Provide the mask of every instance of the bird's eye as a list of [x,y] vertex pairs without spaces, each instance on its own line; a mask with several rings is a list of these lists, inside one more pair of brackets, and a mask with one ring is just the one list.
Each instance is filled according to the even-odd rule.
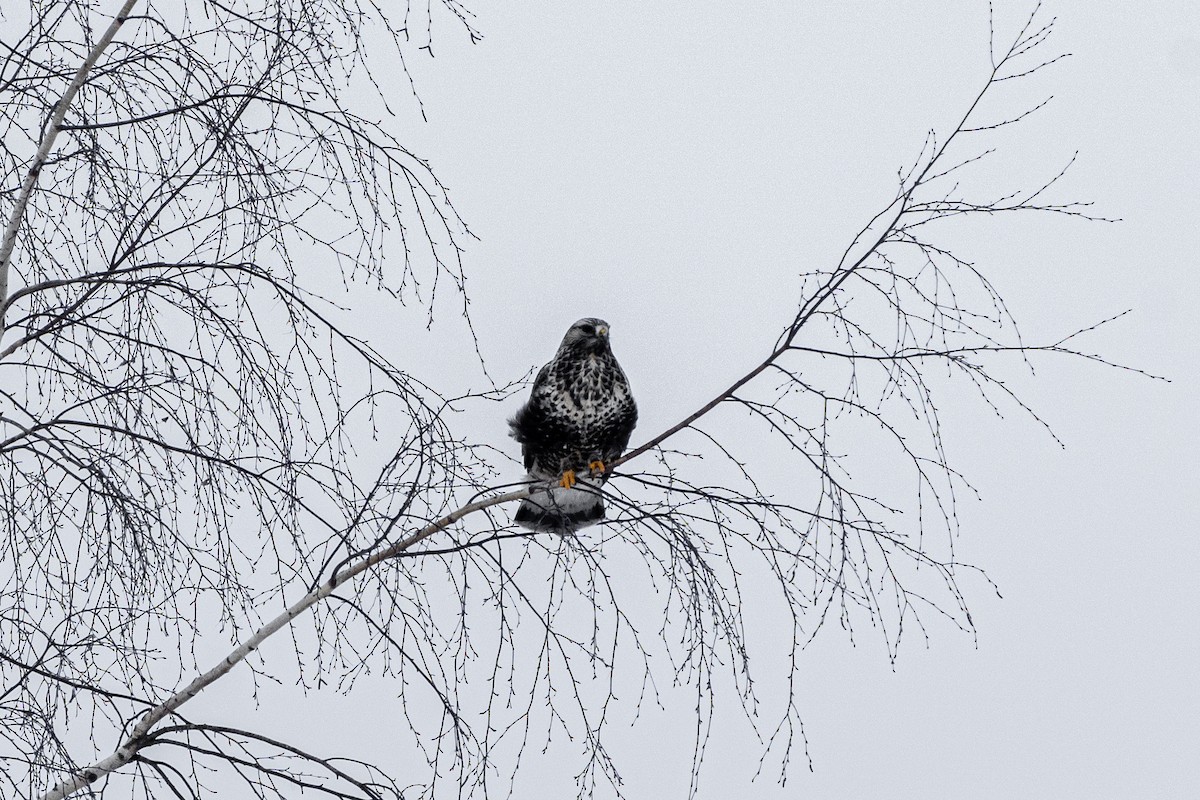
[[589,325],[580,326],[580,331],[585,335],[591,336],[595,334],[595,330],[593,326]]

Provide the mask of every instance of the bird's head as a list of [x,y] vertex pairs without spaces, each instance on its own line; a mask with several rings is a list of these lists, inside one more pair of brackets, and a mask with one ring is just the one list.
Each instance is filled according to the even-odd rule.
[[609,326],[606,321],[596,318],[584,318],[574,323],[564,337],[561,348],[591,352],[601,352],[609,347]]

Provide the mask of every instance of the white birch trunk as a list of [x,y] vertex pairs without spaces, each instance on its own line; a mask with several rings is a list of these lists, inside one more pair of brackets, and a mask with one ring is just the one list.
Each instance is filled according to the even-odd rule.
[[141,748],[151,742],[148,736],[154,726],[228,672],[262,644],[270,636],[289,625],[296,618],[331,594],[339,587],[354,577],[410,548],[431,535],[446,528],[469,513],[503,503],[528,497],[529,488],[515,491],[470,503],[425,527],[408,537],[349,566],[314,589],[269,622],[212,668],[143,716],[124,743],[111,755],[81,770],[42,795],[41,800],[62,800],[129,763]]
[[[10,266],[18,232],[23,221],[26,209],[41,170],[48,159],[66,113],[90,71],[126,20],[137,0],[125,0],[116,16],[76,72],[66,91],[56,104],[44,132],[36,154],[27,172],[0,244],[0,307],[3,307],[8,295]],[[3,327],[3,318],[0,316],[0,332]]]

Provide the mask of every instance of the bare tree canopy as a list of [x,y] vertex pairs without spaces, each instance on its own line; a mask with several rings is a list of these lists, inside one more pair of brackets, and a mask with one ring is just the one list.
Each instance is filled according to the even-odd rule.
[[[608,749],[615,709],[655,702],[668,684],[696,691],[691,795],[696,795],[718,693],[733,696],[762,740],[762,770],[778,776],[808,760],[795,688],[800,650],[828,623],[879,629],[891,653],[932,617],[975,631],[962,580],[986,575],[956,556],[959,497],[974,490],[944,448],[940,398],[948,386],[972,386],[990,408],[1045,424],[1008,386],[996,364],[1058,353],[1114,366],[1078,342],[1093,327],[1027,343],[984,265],[969,261],[941,236],[956,220],[1036,213],[1102,220],[1087,204],[1061,198],[1066,162],[1033,186],[1009,186],[990,168],[999,137],[1044,106],[1023,88],[1062,59],[1040,3],[1016,28],[991,23],[990,66],[954,126],[933,132],[838,263],[806,269],[793,314],[735,383],[713,387],[712,400],[661,432],[640,431],[605,490],[609,521],[567,536],[512,527],[513,502],[530,494],[513,459],[460,432],[455,413],[511,396],[524,382],[496,384],[479,363],[479,391],[453,393],[387,357],[349,324],[360,302],[430,326],[436,313],[465,320],[446,357],[479,359],[469,319],[463,249],[470,234],[429,165],[403,145],[396,120],[421,115],[405,64],[438,35],[480,38],[469,12],[453,0],[392,10],[343,1],[173,4],[39,1],[4,11],[0,76],[4,237],[0,252],[0,526],[4,574],[0,588],[0,794],[13,797],[126,796],[209,798],[236,780],[248,796],[366,798],[504,796],[552,739],[575,742],[577,796],[622,791],[621,766]],[[364,675],[387,677],[423,774],[338,753],[314,753],[273,735],[191,715],[186,703],[237,667],[261,679],[348,690]],[[774,634],[789,662],[782,706],[758,702],[745,613],[758,602],[787,608],[792,627]],[[855,456],[866,451],[880,469],[909,476],[911,491],[896,497]],[[257,653],[279,631],[295,645],[286,663]],[[347,87],[373,90],[374,107],[346,106]],[[614,575],[635,568],[649,607]],[[755,441],[781,448],[786,465],[762,458]],[[641,693],[618,698],[616,675]]]

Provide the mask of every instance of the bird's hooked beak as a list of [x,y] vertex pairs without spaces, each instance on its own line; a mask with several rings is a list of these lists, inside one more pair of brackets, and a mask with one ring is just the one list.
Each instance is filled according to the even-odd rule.
[[606,339],[608,338],[609,329],[605,326],[599,326],[596,330],[597,335]]

